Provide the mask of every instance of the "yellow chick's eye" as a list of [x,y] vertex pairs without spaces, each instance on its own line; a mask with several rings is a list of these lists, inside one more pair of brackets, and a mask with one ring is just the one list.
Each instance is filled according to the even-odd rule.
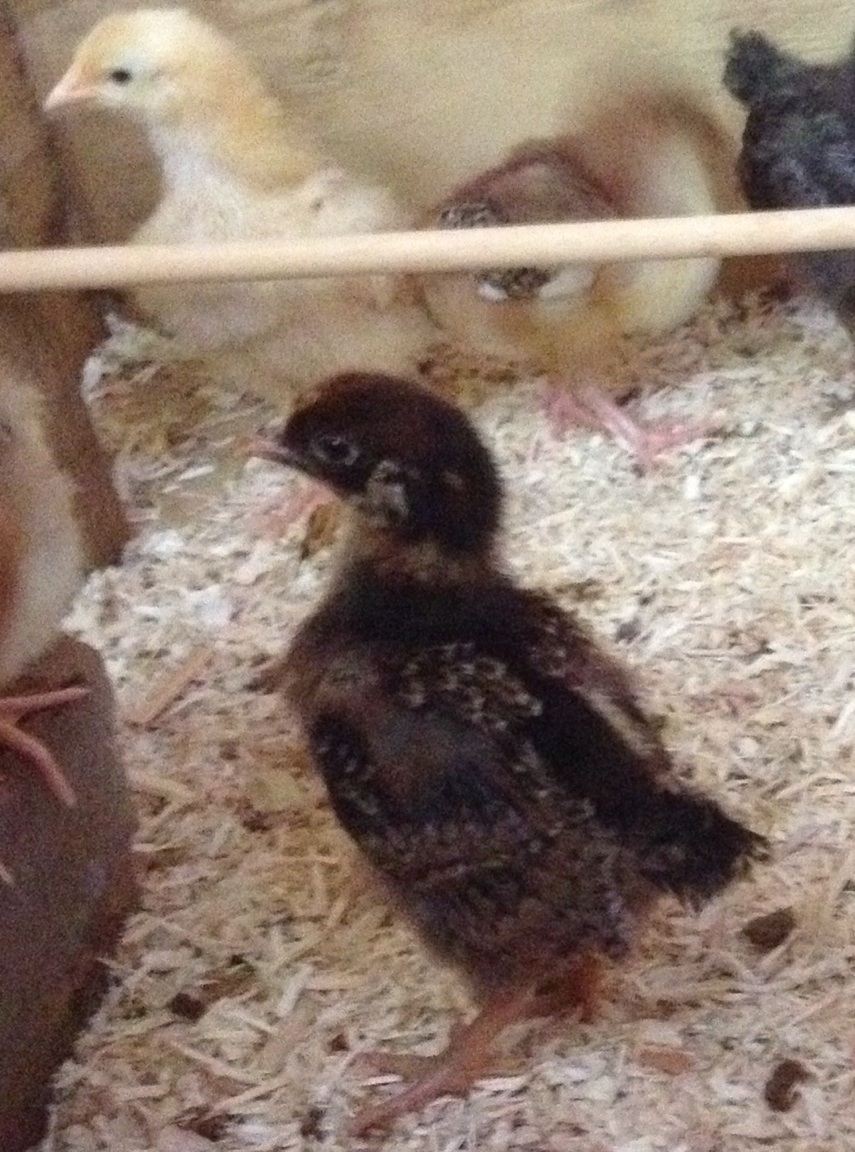
[[126,68],[115,68],[109,72],[109,80],[119,85],[124,85],[130,82],[132,78],[132,72]]

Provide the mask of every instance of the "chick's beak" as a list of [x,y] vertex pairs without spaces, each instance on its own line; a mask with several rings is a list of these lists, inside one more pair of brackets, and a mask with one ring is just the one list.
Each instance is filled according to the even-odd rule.
[[87,82],[76,73],[74,69],[69,69],[50,92],[44,102],[44,110],[48,111],[70,103],[92,98],[97,95],[97,86]]
[[266,459],[285,466],[297,466],[298,462],[296,456],[279,442],[271,437],[254,437],[246,443],[247,455]]

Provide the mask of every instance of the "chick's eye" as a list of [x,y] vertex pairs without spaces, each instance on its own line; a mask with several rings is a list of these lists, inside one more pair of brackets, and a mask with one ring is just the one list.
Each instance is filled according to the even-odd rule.
[[110,81],[117,84],[122,85],[129,83],[132,78],[131,72],[126,68],[117,68],[110,71],[109,76]]
[[331,434],[322,434],[315,438],[312,444],[312,452],[318,460],[325,464],[346,467],[353,465],[359,457],[360,453],[359,449],[344,437]]

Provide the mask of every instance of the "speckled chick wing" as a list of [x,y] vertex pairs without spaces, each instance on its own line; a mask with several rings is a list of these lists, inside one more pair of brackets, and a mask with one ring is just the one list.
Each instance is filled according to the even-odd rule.
[[[514,151],[505,162],[483,173],[451,193],[436,211],[433,223],[442,228],[462,228],[543,223],[609,218],[616,214],[614,206],[604,189],[586,171],[578,151],[569,141],[532,141]],[[578,292],[593,283],[593,269],[582,265],[570,265],[562,268],[529,267],[491,270],[475,276],[480,294],[487,299],[530,299],[540,296],[549,297]]]
[[663,890],[697,902],[713,894],[741,871],[760,841],[707,800],[679,784],[655,731],[638,707],[623,673],[599,652],[589,636],[545,597],[519,591],[500,579],[466,591],[398,590],[364,572],[305,625],[290,656],[292,691],[338,817],[427,939],[483,987],[517,983],[583,949],[596,949],[616,957],[627,951],[640,912]]
[[[809,65],[782,51],[758,32],[739,35],[734,33],[724,75],[725,86],[748,110],[737,171],[749,204],[757,210],[855,205],[855,72],[851,59],[835,65]],[[843,321],[851,327],[855,318],[855,254],[847,250],[791,255],[790,264],[803,281],[835,308]]]

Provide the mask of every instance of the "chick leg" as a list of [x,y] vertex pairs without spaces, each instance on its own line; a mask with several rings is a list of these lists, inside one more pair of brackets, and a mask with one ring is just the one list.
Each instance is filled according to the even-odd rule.
[[76,803],[75,793],[52,754],[43,742],[19,728],[19,720],[30,714],[76,701],[88,695],[88,689],[82,686],[74,686],[62,689],[13,697],[0,698],[0,743],[13,751],[41,774],[52,793],[66,806],[73,807]]
[[550,1017],[573,1011],[586,1023],[594,1017],[601,988],[601,961],[591,952],[571,958],[548,977],[534,985],[493,996],[470,1024],[453,1030],[446,1050],[435,1056],[398,1055],[380,1052],[364,1054],[359,1063],[373,1073],[397,1075],[414,1082],[409,1087],[381,1104],[362,1109],[349,1128],[352,1135],[362,1135],[373,1129],[384,1129],[399,1116],[418,1110],[440,1096],[465,1094],[477,1080],[496,1071],[494,1044],[506,1028],[522,1020],[539,1017]]
[[575,387],[572,391],[560,381],[550,381],[542,402],[551,425],[560,436],[574,425],[605,429],[628,448],[644,470],[650,469],[659,454],[668,449],[708,436],[713,431],[711,427],[680,424],[645,427],[630,416],[624,408],[616,403],[598,385],[590,384]]
[[341,517],[339,501],[330,499],[329,492],[318,484],[312,483],[301,487],[284,505],[280,502],[268,501],[253,516],[251,523],[253,528],[263,539],[278,540],[298,520],[305,517],[305,526],[300,547],[301,559],[308,558],[334,542]]
[[382,1103],[362,1109],[350,1125],[350,1135],[360,1136],[374,1129],[386,1129],[397,1117],[420,1109],[441,1096],[465,1094],[476,1081],[493,1070],[495,1057],[494,1044],[505,1028],[529,1015],[535,996],[535,989],[528,987],[494,995],[470,1024],[455,1031],[445,1051],[433,1057],[404,1056],[382,1053],[365,1054],[359,1062],[373,1073],[388,1073],[415,1080],[410,1086]]
[[551,1017],[574,1011],[580,1021],[587,1023],[595,1018],[602,985],[602,965],[599,957],[592,953],[585,953],[571,959],[546,980],[540,983],[529,1014],[533,1016]]

